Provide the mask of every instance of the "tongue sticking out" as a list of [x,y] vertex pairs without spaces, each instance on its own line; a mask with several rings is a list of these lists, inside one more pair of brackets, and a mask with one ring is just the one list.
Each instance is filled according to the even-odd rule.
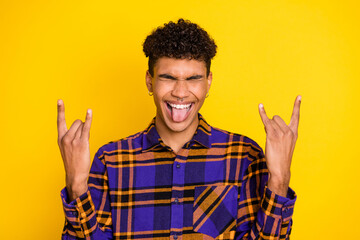
[[172,116],[172,120],[175,122],[181,122],[185,120],[187,116],[188,109],[180,109],[172,108],[171,114]]

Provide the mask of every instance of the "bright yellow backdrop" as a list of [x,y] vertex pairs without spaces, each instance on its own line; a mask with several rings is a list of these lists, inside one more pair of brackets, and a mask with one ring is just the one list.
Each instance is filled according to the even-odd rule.
[[0,5],[0,68],[1,90],[0,98],[1,196],[0,239],[59,239],[64,221],[60,193],[65,184],[62,160],[57,146],[56,101],[61,97],[65,103],[68,126],[77,118],[84,119],[87,108],[92,108],[94,116],[90,140],[92,156],[101,145],[144,129],[155,114],[155,107],[145,88],[145,73],[148,63],[142,52],[142,42],[153,28],[180,17],[189,19],[205,28],[218,44],[218,53],[211,65],[214,79],[210,94],[201,112],[212,125],[249,136],[264,146],[265,134],[257,109],[258,103],[263,102],[269,115],[279,114],[288,122],[296,94],[303,94],[299,138],[292,164],[291,186],[299,196],[295,206],[292,239],[353,239],[358,236],[360,192],[359,181],[358,137],[359,133],[359,56],[360,30],[359,4],[354,1],[244,1],[186,0],[173,2],[165,1],[10,1],[1,0]]

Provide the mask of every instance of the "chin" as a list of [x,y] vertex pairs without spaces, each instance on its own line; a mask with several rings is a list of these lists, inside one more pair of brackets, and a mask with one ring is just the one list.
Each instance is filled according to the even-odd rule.
[[169,123],[165,122],[165,123],[170,130],[174,132],[182,132],[186,130],[191,125],[192,121],[187,123],[185,120],[184,122],[178,123],[171,122]]

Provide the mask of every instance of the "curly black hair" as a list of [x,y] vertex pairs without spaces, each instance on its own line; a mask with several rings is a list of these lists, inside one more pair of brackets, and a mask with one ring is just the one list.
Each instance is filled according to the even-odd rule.
[[148,64],[149,72],[153,77],[154,71],[154,66],[157,60],[161,57],[168,57],[180,59],[188,58],[203,61],[205,61],[207,69],[207,75],[209,75],[210,70],[211,60],[216,54],[216,50],[217,46],[212,38],[208,34],[207,32],[196,24],[182,18],[181,18],[175,23],[171,21],[163,26],[155,29],[145,40],[143,44],[143,50],[146,56],[149,57]]

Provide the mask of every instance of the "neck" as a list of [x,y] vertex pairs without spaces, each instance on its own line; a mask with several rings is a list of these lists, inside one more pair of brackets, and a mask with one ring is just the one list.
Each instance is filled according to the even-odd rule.
[[196,115],[196,117],[194,121],[184,130],[179,132],[171,130],[167,126],[163,121],[160,116],[157,115],[155,121],[155,125],[160,137],[164,143],[164,144],[168,146],[176,153],[183,147],[185,143],[191,140],[198,126],[199,122],[198,115]]

